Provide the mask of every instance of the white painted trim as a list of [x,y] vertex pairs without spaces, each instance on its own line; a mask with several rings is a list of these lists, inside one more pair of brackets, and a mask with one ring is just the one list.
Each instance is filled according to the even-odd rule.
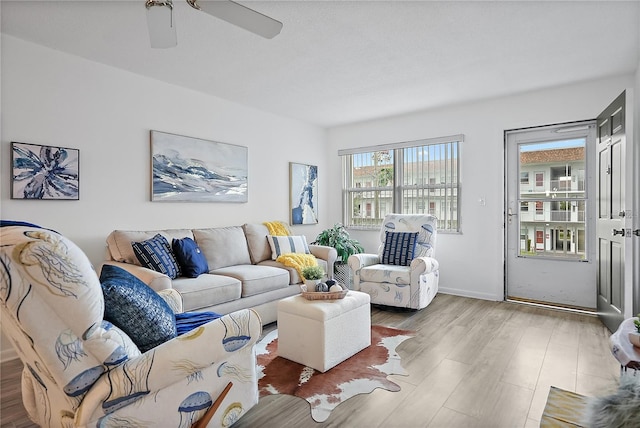
[[454,142],[464,142],[464,134],[458,134],[449,136],[430,138],[396,143],[382,144],[370,146],[338,150],[338,155],[340,156],[386,150],[389,150],[405,148],[410,148],[429,145]]
[[8,348],[10,349],[3,349],[0,353],[0,363],[3,363],[12,360],[19,358],[16,352],[13,348]]
[[443,287],[439,287],[438,293],[447,294],[464,297],[474,298],[478,299],[494,301],[502,301],[504,297],[493,294],[485,293],[480,293],[463,289],[459,289]]

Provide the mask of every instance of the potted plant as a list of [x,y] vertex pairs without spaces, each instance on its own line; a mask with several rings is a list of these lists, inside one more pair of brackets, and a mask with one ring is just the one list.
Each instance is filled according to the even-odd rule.
[[334,266],[334,273],[338,282],[342,284],[347,288],[351,288],[351,275],[347,263],[348,258],[353,254],[363,253],[365,248],[355,239],[351,238],[345,226],[337,222],[333,227],[325,230],[320,233],[312,244],[329,246],[335,248],[337,252],[337,260]]
[[634,325],[636,330],[628,333],[629,341],[635,346],[640,348],[640,314],[638,314],[638,317],[633,320]]
[[332,247],[336,249],[339,263],[346,263],[350,255],[364,252],[364,249],[360,243],[356,240],[351,238],[346,228],[341,223],[336,223],[333,227],[325,230],[320,233],[312,244],[323,245]]
[[304,281],[310,291],[315,291],[316,286],[324,276],[325,273],[321,267],[316,265],[317,266],[307,266],[302,269],[302,276],[304,277]]

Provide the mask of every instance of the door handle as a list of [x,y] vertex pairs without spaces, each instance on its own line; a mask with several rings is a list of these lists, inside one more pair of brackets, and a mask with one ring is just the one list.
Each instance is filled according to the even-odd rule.
[[614,229],[612,231],[612,236],[614,236],[619,235],[624,236],[625,232],[625,230],[623,229],[618,230]]
[[516,216],[518,215],[517,213],[513,213],[511,208],[509,208],[508,211],[507,215],[510,217]]
[[619,217],[624,218],[626,215],[626,211],[620,211],[618,215]]

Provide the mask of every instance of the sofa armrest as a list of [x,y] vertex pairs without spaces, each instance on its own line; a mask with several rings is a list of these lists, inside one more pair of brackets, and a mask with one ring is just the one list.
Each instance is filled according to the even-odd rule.
[[319,245],[311,244],[309,248],[311,252],[314,256],[327,262],[327,272],[334,272],[334,265],[337,259],[337,252],[335,248],[328,246]]
[[174,289],[165,289],[157,292],[157,293],[169,306],[175,314],[183,313],[184,311],[182,297],[178,291]]
[[146,284],[156,292],[163,290],[172,288],[172,283],[170,278],[166,275],[148,268],[128,263],[120,262],[110,260],[103,263],[113,265],[121,268],[127,271],[139,279]]
[[[95,417],[95,412],[109,412],[134,403],[146,396],[154,396],[160,391],[171,387],[176,384],[217,363],[227,361],[233,353],[252,352],[254,344],[261,337],[262,325],[259,315],[251,309],[244,309],[224,316],[201,326],[148,351],[140,356],[132,359],[112,369],[97,380],[85,397],[77,413],[76,422],[77,426],[85,426],[88,421]],[[203,388],[197,381],[191,384],[194,392]]]

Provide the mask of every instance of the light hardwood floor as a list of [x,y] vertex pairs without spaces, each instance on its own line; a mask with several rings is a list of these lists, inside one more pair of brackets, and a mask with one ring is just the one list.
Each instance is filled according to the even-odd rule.
[[[587,395],[603,395],[615,389],[619,376],[619,365],[608,349],[609,332],[596,317],[504,302],[493,302],[439,294],[425,310],[409,312],[372,308],[372,323],[417,331],[415,336],[396,348],[409,375],[391,377],[403,389],[399,392],[376,390],[370,394],[359,395],[338,406],[326,422],[320,425],[311,419],[307,402],[294,397],[281,395],[265,397],[235,424],[234,428],[255,427],[438,427],[449,428],[458,427],[525,428],[538,427],[550,385]],[[2,427],[34,427],[28,421],[19,397],[19,361],[2,363],[1,417]],[[273,329],[275,325],[265,327],[265,333]]]

